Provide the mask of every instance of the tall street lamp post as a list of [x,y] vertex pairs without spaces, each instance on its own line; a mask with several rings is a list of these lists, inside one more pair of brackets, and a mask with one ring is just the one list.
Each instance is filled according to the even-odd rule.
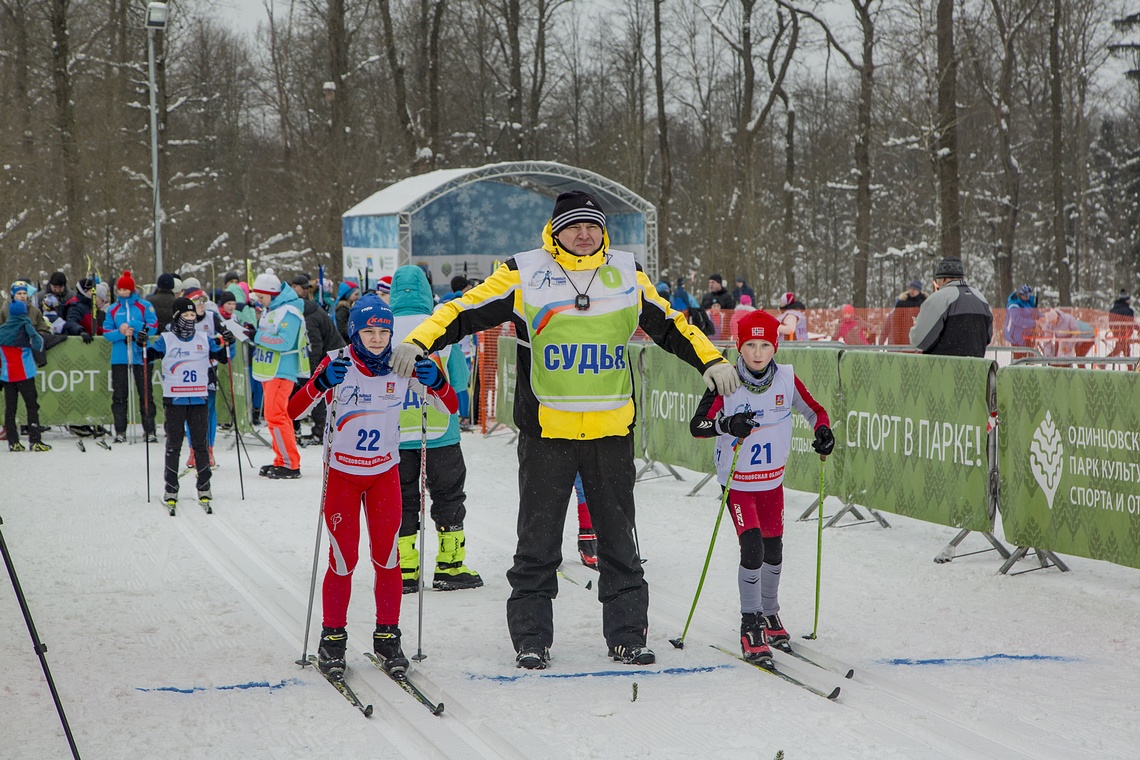
[[163,216],[160,202],[158,148],[156,90],[155,63],[155,46],[156,32],[166,30],[168,11],[166,3],[160,2],[150,2],[147,7],[146,26],[148,33],[149,97],[150,105],[150,120],[152,167],[153,206],[154,222],[154,250],[155,268],[154,275],[156,279],[163,271],[161,225]]

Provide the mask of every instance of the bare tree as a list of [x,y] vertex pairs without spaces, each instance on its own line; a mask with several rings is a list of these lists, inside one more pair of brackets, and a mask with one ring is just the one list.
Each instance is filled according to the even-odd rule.
[[662,28],[661,8],[664,0],[653,0],[654,10],[653,30],[654,34],[654,72],[658,146],[659,175],[660,187],[658,199],[658,252],[660,260],[669,262],[669,232],[671,220],[672,190],[673,177],[668,132],[668,121],[665,102],[665,83],[663,59]]
[[[1018,222],[1021,210],[1021,166],[1014,154],[1015,131],[1014,102],[1014,80],[1018,63],[1016,41],[1019,34],[1039,8],[1041,0],[990,0],[1000,50],[999,69],[995,86],[987,87],[981,74],[977,77],[992,104],[997,145],[997,156],[1002,168],[1001,192],[997,200],[999,220],[993,262],[999,295],[1013,291],[1013,261]],[[973,60],[978,67],[984,42],[972,38]]]
[[957,90],[957,57],[954,41],[954,0],[937,0],[938,101],[937,106],[938,120],[935,159],[939,181],[939,203],[941,222],[940,228],[941,256],[961,258],[962,246],[959,192]]
[[1064,5],[1063,0],[1053,0],[1051,21],[1049,31],[1049,44],[1050,140],[1052,165],[1050,175],[1050,183],[1053,207],[1053,225],[1052,234],[1053,270],[1056,277],[1060,303],[1065,306],[1071,305],[1071,272],[1067,255],[1065,213],[1063,154],[1063,105],[1062,82],[1063,77],[1060,41],[1063,23]]
[[[733,52],[740,75],[738,85],[739,99],[733,121],[733,140],[734,150],[732,199],[730,203],[729,228],[738,236],[737,247],[741,254],[751,253],[752,242],[758,238],[753,229],[744,229],[744,220],[755,226],[759,221],[754,211],[756,192],[753,162],[756,137],[766,123],[788,70],[795,48],[794,43],[789,44],[790,31],[783,15],[777,17],[770,37],[754,38],[756,0],[738,0],[739,5],[735,28],[730,28],[724,15],[725,4],[716,15],[709,15],[709,22]],[[756,59],[761,55],[758,50],[766,40],[767,46],[763,59],[779,60],[770,83],[770,89],[758,109],[759,96],[756,73]],[[747,255],[742,255],[740,264],[747,261]]]
[[395,100],[395,109],[402,131],[402,140],[404,159],[410,167],[415,165],[418,154],[418,137],[417,130],[410,111],[406,82],[406,77],[404,64],[396,45],[394,28],[390,0],[378,0],[381,16],[384,45],[392,81]]
[[[775,94],[780,98],[785,110],[785,167],[782,193],[783,203],[783,213],[780,230],[780,250],[784,257],[785,285],[790,292],[796,291],[795,263],[798,257],[794,254],[792,242],[795,236],[796,158],[796,112],[776,67],[775,48],[772,48],[766,60],[766,69]],[[793,11],[790,15],[791,32],[788,44],[788,56],[793,55],[798,44],[799,26],[799,17]],[[780,26],[784,23],[783,14],[778,12]]]
[[60,152],[64,185],[64,207],[66,212],[68,257],[72,265],[77,268],[82,260],[83,245],[81,196],[78,147],[75,134],[75,114],[72,91],[72,80],[69,68],[70,58],[70,42],[68,30],[68,13],[70,0],[51,0],[50,8],[52,77],[56,108],[55,123]]
[[776,2],[815,21],[823,30],[829,43],[859,76],[859,95],[857,109],[854,161],[856,178],[856,217],[852,304],[858,308],[866,307],[872,226],[872,169],[870,149],[872,138],[872,112],[874,89],[876,30],[876,20],[882,0],[850,0],[861,32],[861,58],[857,63],[834,35],[829,25],[814,14],[797,8],[783,0]]

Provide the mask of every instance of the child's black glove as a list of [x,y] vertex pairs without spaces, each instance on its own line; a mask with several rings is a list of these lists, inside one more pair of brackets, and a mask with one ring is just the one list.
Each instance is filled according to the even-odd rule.
[[743,439],[747,437],[757,425],[754,420],[755,412],[751,411],[741,412],[726,417],[722,416],[717,421],[716,428],[718,433],[730,435],[734,437]]
[[833,452],[835,445],[835,440],[831,429],[826,425],[821,425],[815,429],[815,439],[812,446],[815,451],[822,456],[828,456]]

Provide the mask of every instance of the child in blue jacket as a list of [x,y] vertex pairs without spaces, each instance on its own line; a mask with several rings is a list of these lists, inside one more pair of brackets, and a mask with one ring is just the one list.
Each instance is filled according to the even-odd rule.
[[35,385],[36,367],[31,350],[43,350],[43,341],[28,317],[27,286],[18,282],[12,289],[12,301],[9,307],[7,320],[0,327],[0,383],[3,383],[5,399],[5,429],[10,451],[17,452],[26,450],[19,438],[19,428],[16,422],[17,398],[22,396],[26,407],[29,439],[31,450],[37,452],[49,451],[52,447],[42,442],[39,424],[37,392]]
[[112,367],[112,410],[115,432],[114,443],[126,442],[129,375],[133,375],[142,413],[144,431],[148,442],[157,442],[155,423],[155,406],[149,386],[150,376],[143,349],[134,343],[136,334],[142,332],[153,333],[157,326],[157,318],[151,302],[137,298],[135,281],[128,270],[116,282],[116,302],[107,312],[103,325],[103,335],[112,345],[111,363]]

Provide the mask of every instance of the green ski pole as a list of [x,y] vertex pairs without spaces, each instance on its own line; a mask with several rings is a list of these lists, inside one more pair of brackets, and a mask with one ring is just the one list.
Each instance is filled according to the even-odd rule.
[[824,485],[824,464],[826,460],[826,456],[821,455],[819,497],[818,507],[817,550],[815,596],[815,607],[813,629],[812,633],[803,637],[808,640],[813,640],[817,639],[820,602],[823,521]]
[[709,547],[700,578],[686,623],[680,638],[670,639],[670,643],[676,648],[683,649],[685,637],[694,614],[704,583],[721,521],[729,490],[729,485],[735,472],[739,453],[741,440],[737,439],[734,445],[734,455],[722,494],[717,517],[712,534]]

